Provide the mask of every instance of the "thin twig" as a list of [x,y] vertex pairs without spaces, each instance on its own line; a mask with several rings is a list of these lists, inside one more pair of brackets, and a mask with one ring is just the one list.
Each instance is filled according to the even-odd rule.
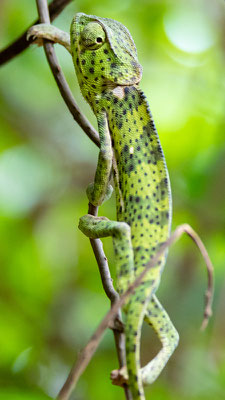
[[141,283],[148,271],[155,266],[158,260],[163,254],[167,248],[180,238],[183,233],[187,233],[197,245],[205,261],[207,269],[208,279],[208,286],[206,294],[206,300],[203,323],[204,328],[207,324],[208,319],[212,313],[211,307],[213,294],[213,267],[205,247],[198,235],[188,224],[184,224],[177,227],[175,231],[166,242],[162,245],[160,249],[153,258],[146,266],[142,272],[128,288],[124,294],[114,304],[110,310],[105,316],[92,336],[88,343],[78,357],[77,361],[72,368],[66,381],[57,398],[57,400],[68,400],[75,387],[78,380],[89,363],[99,344],[104,332],[107,328],[120,308],[121,308],[127,299]]
[[[29,28],[33,25],[40,23],[40,19],[38,19],[32,23],[20,37],[15,40],[15,41],[0,52],[0,66],[9,61],[25,50],[34,40],[35,39],[31,38],[27,42],[27,32]],[[71,1],[72,0],[54,0],[50,3],[49,8],[50,20],[53,21],[62,11]]]
[[[67,82],[59,64],[55,53],[53,43],[43,40],[44,49],[49,65],[59,89],[62,96],[68,108],[76,122],[77,122],[87,135],[98,147],[99,145],[99,138],[98,133],[92,126],[85,116],[83,115],[76,102],[74,98]],[[48,11],[47,2],[44,0],[37,0],[37,4],[40,14],[39,18],[41,23],[50,23],[49,15]]]
[[[114,288],[106,256],[105,256],[102,243],[100,239],[90,239],[90,241],[98,266],[104,290],[107,296],[110,300],[112,306],[119,300],[119,295]],[[125,336],[123,330],[121,310],[120,309],[115,313],[113,322],[110,327],[113,331],[119,365],[119,369],[123,368],[126,364],[125,345]],[[89,203],[88,214],[96,216],[98,215],[98,208]],[[123,384],[124,393],[127,400],[132,400],[131,393],[127,384]]]
[[[52,43],[44,40],[43,43],[46,56],[51,69],[63,98],[74,118],[89,137],[98,147],[99,145],[99,138],[98,134],[91,125],[88,120],[84,117],[75,101],[59,65]],[[112,305],[118,300],[119,296],[113,286],[107,259],[104,253],[102,243],[100,239],[91,239],[90,241],[94,252],[99,269],[104,290],[110,300]],[[124,333],[119,329],[122,325],[121,320],[121,311],[117,309],[112,326],[119,364],[120,369],[126,364],[125,349],[125,340]],[[49,23],[50,21],[48,12],[47,1],[45,0],[37,0],[37,5],[39,17],[41,23]],[[126,400],[131,400],[131,394],[128,387],[125,383],[123,386]],[[89,212],[93,215],[97,215],[98,209],[90,204],[89,207]]]

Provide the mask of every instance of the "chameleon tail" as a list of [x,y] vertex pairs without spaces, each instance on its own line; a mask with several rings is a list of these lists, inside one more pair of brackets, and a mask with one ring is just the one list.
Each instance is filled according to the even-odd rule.
[[134,400],[145,400],[145,397],[142,382],[140,363],[140,344],[141,328],[149,299],[150,294],[148,285],[148,295],[146,298],[146,290],[143,285],[147,285],[145,281],[140,288],[139,287],[131,298],[127,306],[127,318],[125,327],[126,343],[127,364],[127,368],[129,379],[129,386]]

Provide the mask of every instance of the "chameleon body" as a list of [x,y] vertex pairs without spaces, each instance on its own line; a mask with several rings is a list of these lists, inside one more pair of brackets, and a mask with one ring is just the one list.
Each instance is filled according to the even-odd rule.
[[[87,236],[94,238],[112,236],[114,248],[117,279],[117,289],[121,295],[133,280],[143,269],[169,235],[171,222],[171,198],[168,172],[158,136],[147,101],[139,86],[142,75],[142,68],[138,62],[136,48],[129,31],[119,22],[109,19],[79,13],[74,18],[71,25],[71,51],[77,76],[82,93],[96,115],[100,138],[100,151],[94,183],[89,186],[87,192],[89,201],[98,207],[110,195],[109,177],[112,168],[116,195],[117,221],[110,221],[103,217],[85,216],[81,218],[79,227]],[[140,286],[125,305],[126,319],[125,329],[126,339],[126,355],[130,389],[135,400],[144,399],[143,384],[152,383],[162,370],[178,343],[178,334],[165,311],[155,296],[155,292],[159,284],[161,274],[165,261],[164,255],[155,267],[150,270]],[[156,331],[163,345],[162,349],[156,357],[141,370],[140,365],[140,338],[143,319]]]
[[[143,269],[159,248],[168,239],[171,222],[171,199],[169,177],[162,149],[147,101],[139,86],[142,75],[142,68],[138,61],[136,47],[128,30],[119,22],[109,19],[78,13],[72,20],[70,42],[67,36],[51,26],[42,25],[31,28],[29,35],[49,38],[64,45],[71,53],[82,94],[90,105],[97,119],[100,141],[100,150],[94,183],[89,185],[87,192],[89,202],[98,207],[111,195],[112,189],[109,183],[112,170],[114,179],[117,211],[117,221],[111,221],[104,217],[86,215],[80,219],[79,227],[89,238],[97,238],[109,236],[113,238],[118,291],[121,295],[128,286]],[[140,285],[124,306],[126,317],[125,328],[128,381],[132,394],[133,400],[145,400],[143,386],[151,383],[158,377],[177,345],[179,338],[178,334],[166,312],[157,299],[155,293],[158,287],[167,255],[163,255],[156,266],[149,271]],[[155,358],[142,368],[140,366],[140,350],[141,328],[144,319],[156,332],[162,344],[162,348]]]

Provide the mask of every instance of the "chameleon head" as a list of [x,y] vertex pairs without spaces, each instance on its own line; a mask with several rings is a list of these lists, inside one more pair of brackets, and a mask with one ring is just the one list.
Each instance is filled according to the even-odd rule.
[[82,92],[88,90],[92,92],[99,88],[114,87],[120,85],[131,85],[138,84],[142,76],[142,68],[138,61],[136,48],[132,38],[128,30],[120,22],[105,18],[100,18],[95,16],[79,13],[74,16],[71,26],[71,45],[74,64]]

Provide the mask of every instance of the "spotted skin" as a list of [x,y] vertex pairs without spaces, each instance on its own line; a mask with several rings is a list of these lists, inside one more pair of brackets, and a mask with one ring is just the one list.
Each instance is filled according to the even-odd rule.
[[[79,13],[72,19],[70,43],[65,35],[58,30],[54,31],[52,26],[35,26],[35,36],[46,37],[64,45],[71,52],[81,92],[91,107],[97,119],[100,141],[100,149],[94,182],[88,186],[87,195],[90,202],[98,207],[111,196],[112,188],[109,183],[112,170],[116,195],[117,221],[111,221],[104,217],[97,217],[86,215],[79,219],[79,227],[85,235],[91,238],[112,237],[114,249],[118,292],[122,294],[128,286],[142,270],[169,236],[171,221],[171,201],[169,177],[163,153],[147,101],[139,86],[142,75],[142,68],[138,61],[136,47],[128,30],[117,21]],[[126,314],[125,332],[126,336],[126,355],[128,380],[133,400],[145,400],[143,386],[154,382],[164,367],[177,345],[179,337],[166,312],[156,298],[155,293],[158,287],[166,256],[164,254],[155,267],[148,272],[140,285],[123,307]],[[142,368],[140,366],[140,350],[141,330],[143,319],[154,329],[162,344],[162,348],[155,358]]]
[[[94,183],[87,188],[88,197],[91,203],[98,206],[108,197],[111,191],[109,184],[111,168],[113,173],[116,196],[117,221],[110,221],[103,217],[84,216],[80,219],[79,228],[89,237],[95,238],[112,236],[114,248],[117,279],[117,289],[121,295],[142,270],[169,236],[171,221],[171,200],[169,178],[163,153],[155,126],[145,96],[138,86],[142,76],[142,68],[138,61],[135,45],[127,29],[117,21],[79,13],[74,18],[71,25],[71,50],[75,68],[82,94],[90,105],[97,118],[100,138],[100,151]],[[159,283],[161,274],[165,261],[165,256],[162,256],[157,265],[149,271],[142,283],[125,305],[126,319],[125,327],[127,368],[132,395],[134,400],[144,400],[143,384],[152,383],[159,375],[178,343],[178,335],[168,316],[154,295]],[[143,319],[153,327],[162,343],[162,350],[146,367],[140,368],[140,338]]]

